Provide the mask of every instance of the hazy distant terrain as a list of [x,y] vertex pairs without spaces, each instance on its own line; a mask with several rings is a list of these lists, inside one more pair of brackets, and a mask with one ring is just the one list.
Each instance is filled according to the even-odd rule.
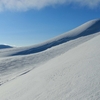
[[13,48],[11,46],[5,45],[0,45],[0,49]]

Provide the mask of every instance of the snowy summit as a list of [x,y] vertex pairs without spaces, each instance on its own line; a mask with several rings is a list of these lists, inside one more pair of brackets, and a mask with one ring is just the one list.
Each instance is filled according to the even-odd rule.
[[54,38],[43,43],[36,45],[24,47],[20,47],[5,49],[0,49],[0,100],[99,100],[100,98],[100,45],[100,19],[95,19],[97,20],[92,20],[72,30]]

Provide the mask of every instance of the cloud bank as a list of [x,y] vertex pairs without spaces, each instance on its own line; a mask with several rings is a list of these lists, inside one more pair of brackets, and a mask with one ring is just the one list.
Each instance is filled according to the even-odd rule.
[[31,9],[39,9],[43,8],[47,6],[52,6],[57,5],[60,4],[58,5],[67,4],[78,4],[84,6],[88,6],[90,8],[99,7],[100,3],[100,0],[0,0],[0,11],[9,10],[24,11]]

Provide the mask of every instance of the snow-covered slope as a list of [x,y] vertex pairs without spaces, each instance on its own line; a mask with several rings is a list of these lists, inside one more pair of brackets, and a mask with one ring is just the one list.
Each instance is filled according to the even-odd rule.
[[15,48],[7,50],[0,51],[0,56],[9,56],[7,55],[11,56],[16,55],[16,56],[21,55],[26,55],[40,52],[48,49],[52,47],[56,46],[60,44],[62,44],[69,41],[74,40],[78,38],[87,36],[91,35],[95,35],[93,34],[96,33],[100,31],[100,19],[95,19],[97,20],[92,20],[72,30],[61,35],[47,41],[43,43],[33,46],[25,47]]
[[[73,30],[46,42],[35,46],[28,47],[14,48],[6,50],[0,50],[0,85],[1,83],[0,90],[0,100],[99,100],[100,96],[100,90],[99,92],[100,82],[100,73],[99,75],[100,65],[100,20],[92,20]],[[37,49],[37,53],[33,51]]]
[[[50,40],[45,42],[38,45],[27,47],[14,48],[2,50],[0,50],[0,79],[0,84],[2,84],[19,76],[30,71],[31,70],[37,67],[41,64],[44,63],[49,60],[57,56],[62,54],[75,47],[82,43],[83,43],[96,36],[100,34],[99,33],[100,27],[99,29],[100,20],[93,20],[84,24],[73,30],[61,35]],[[35,53],[31,53],[35,50],[42,47],[47,48],[49,44],[50,47],[52,43],[52,47],[47,49],[47,50],[42,51]],[[56,44],[58,43],[59,45],[54,46],[55,42]],[[23,53],[21,56],[21,52],[23,52],[24,52],[24,56]],[[69,37],[69,39],[66,43],[66,41]],[[98,33],[93,33],[93,32],[97,32]],[[84,34],[84,35],[81,34],[85,33]],[[32,55],[29,55],[30,54]],[[14,56],[15,55],[17,56]]]
[[5,84],[0,87],[0,99],[3,100],[99,100],[100,98],[100,35],[84,43],[65,53],[57,57],[50,60],[44,64],[39,66],[39,67],[24,75],[19,77],[16,79]]

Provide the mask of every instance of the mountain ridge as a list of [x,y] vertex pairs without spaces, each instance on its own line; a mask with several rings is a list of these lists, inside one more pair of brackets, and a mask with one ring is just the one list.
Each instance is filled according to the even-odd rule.
[[[84,36],[90,35],[96,33],[100,31],[100,26],[99,28],[100,24],[100,19],[97,19],[89,21],[84,24],[83,24],[80,26],[68,32],[57,37],[55,37],[55,38],[50,40],[45,43],[43,43],[43,44],[38,46],[25,51],[19,52],[15,54],[12,55],[24,55],[33,53],[37,53],[43,51],[47,49],[58,45],[64,43],[78,38]],[[79,32],[79,28],[83,29],[78,33],[77,34],[77,29]],[[75,32],[73,35],[73,30]],[[85,26],[85,30],[84,28]],[[86,27],[87,26],[89,27]]]
[[[33,46],[16,48],[12,48],[8,49],[0,50],[0,74],[1,72],[0,76],[1,78],[0,83],[2,84],[6,82],[7,82],[8,79],[9,78],[9,81],[16,77],[21,76],[19,75],[23,75],[23,73],[26,73],[32,70],[33,69],[37,68],[38,66],[60,55],[61,55],[66,52],[83,43],[90,40],[95,37],[99,35],[100,35],[100,33],[98,32],[97,32],[100,26],[99,27],[98,22],[100,25],[100,20],[93,20],[91,21],[90,21],[82,25],[77,28],[75,28],[75,29],[68,32],[59,36],[38,45]],[[98,25],[93,28],[97,30],[93,30],[98,33],[94,33],[89,35],[84,36],[80,36],[79,38],[68,41],[52,47],[47,49],[46,50],[35,53],[31,52],[31,55],[29,52],[29,54],[25,51],[33,50],[37,48],[50,43],[53,42],[54,42],[61,39],[63,40],[64,37],[75,36],[79,35],[80,34],[85,30],[88,30],[91,32],[90,27],[94,25]],[[23,52],[27,53],[23,55],[24,54],[19,55],[18,53],[21,52],[19,53]],[[88,35],[87,31],[85,31],[87,33]],[[14,75],[14,77],[11,76]],[[4,76],[5,78],[3,78]],[[7,78],[5,77],[9,77]]]
[[[100,33],[99,31],[98,35],[86,41],[66,52],[47,61],[43,64],[40,64],[37,68],[33,69],[29,72],[14,79],[5,84],[0,86],[0,99],[5,100],[9,99],[12,100],[63,100],[99,100],[100,96],[100,89],[99,91],[100,83],[100,38]],[[28,59],[28,64],[30,59]]]
[[85,37],[89,35],[94,35],[100,31],[100,27],[99,29],[100,23],[100,19],[94,19],[96,20],[92,20],[87,22],[72,30],[58,36],[47,41],[36,45],[24,47],[19,47],[8,50],[5,50],[5,54],[8,52],[12,52],[8,54],[10,55],[8,56],[13,56],[24,55],[33,54],[37,53],[42,52],[50,48],[54,47],[58,45],[63,44],[70,41],[77,39],[81,37]]

